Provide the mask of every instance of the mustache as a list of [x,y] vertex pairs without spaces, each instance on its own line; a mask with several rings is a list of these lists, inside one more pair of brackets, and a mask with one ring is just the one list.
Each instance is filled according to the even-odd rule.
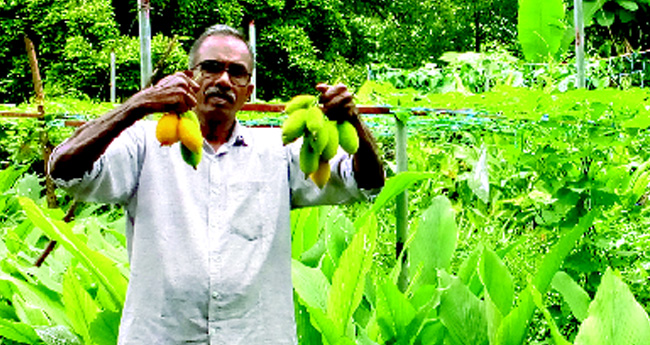
[[207,98],[212,96],[216,96],[225,99],[231,103],[235,103],[236,97],[235,93],[231,90],[225,89],[221,87],[217,86],[213,86],[208,88],[204,91],[204,96]]

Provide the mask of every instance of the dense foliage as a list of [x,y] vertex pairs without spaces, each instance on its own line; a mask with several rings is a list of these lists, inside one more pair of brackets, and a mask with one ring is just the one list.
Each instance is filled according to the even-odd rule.
[[[587,66],[587,89],[577,89],[571,49],[572,1],[493,0],[423,1],[247,0],[218,2],[169,0],[152,2],[154,64],[171,47],[164,73],[186,68],[189,44],[206,26],[220,21],[245,30],[252,19],[256,20],[260,95],[264,99],[284,98],[311,91],[315,81],[344,81],[353,87],[359,104],[391,106],[393,114],[365,117],[384,155],[388,180],[381,194],[372,203],[338,207],[307,208],[292,211],[292,257],[299,344],[317,344],[528,344],[623,345],[641,344],[650,339],[650,253],[648,189],[650,182],[650,92],[630,85],[648,85],[649,75],[627,73],[624,60],[591,59]],[[3,105],[0,109],[34,113],[34,104],[21,103],[33,94],[22,37],[25,33],[35,41],[47,92],[44,119],[2,119],[0,125],[0,341],[4,344],[114,344],[129,273],[122,210],[116,206],[77,203],[58,190],[53,203],[46,198],[42,156],[44,133],[57,145],[74,130],[63,121],[94,118],[115,106],[98,100],[107,98],[108,56],[112,50],[117,54],[119,97],[126,97],[140,88],[136,1],[106,1],[15,0],[0,2],[0,27],[9,34],[0,36],[0,69],[8,72],[0,87],[3,102],[21,102],[19,106]],[[597,0],[584,2],[587,33],[594,35],[587,47],[592,56],[647,48],[647,0]],[[402,244],[396,235],[396,197],[408,190],[408,239]],[[408,172],[397,169],[395,122],[400,121],[408,130]],[[279,124],[277,114],[239,114],[243,122]],[[41,267],[34,265],[52,239],[59,243]]]
[[[186,68],[186,54],[192,41],[208,26],[215,23],[226,23],[247,32],[249,23],[254,20],[257,28],[258,94],[261,99],[287,98],[287,94],[310,92],[316,81],[334,82],[343,81],[358,87],[366,77],[366,65],[380,63],[399,68],[418,68],[428,63],[447,64],[439,58],[446,52],[485,52],[500,47],[516,57],[521,57],[521,48],[517,41],[518,0],[396,1],[350,1],[328,0],[311,1],[253,0],[203,1],[161,0],[151,2],[152,49],[154,65],[160,60],[174,38],[177,42],[170,57],[165,58],[164,73]],[[0,39],[0,99],[3,103],[20,103],[30,98],[33,93],[23,38],[25,33],[35,42],[41,71],[48,95],[98,98],[106,100],[109,95],[109,54],[114,50],[117,61],[117,94],[119,98],[127,97],[139,89],[138,9],[136,0],[124,1],[92,0],[12,0],[0,2],[0,27],[4,33]],[[591,55],[609,56],[648,48],[647,30],[649,5],[643,0],[626,1],[597,0],[585,1],[586,7],[594,10],[587,22],[588,46]],[[573,1],[566,1],[567,14],[558,25],[571,30]],[[573,34],[563,41],[561,61],[571,57],[570,45]]]

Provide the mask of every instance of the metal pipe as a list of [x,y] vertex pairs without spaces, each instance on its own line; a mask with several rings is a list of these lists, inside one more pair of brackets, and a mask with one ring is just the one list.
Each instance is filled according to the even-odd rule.
[[151,37],[150,14],[150,0],[138,0],[139,24],[141,68],[141,88],[145,88],[151,77],[152,71],[151,46]]
[[116,101],[116,60],[114,51],[111,51],[110,56],[110,102],[114,104]]
[[[255,20],[251,20],[249,24],[249,41],[252,51],[253,58],[255,61],[256,57],[256,33],[254,21]],[[257,101],[256,97],[257,85],[256,70],[255,68],[252,72],[252,74],[251,83],[256,86],[253,90],[251,97],[251,102],[255,102]]]
[[[401,292],[406,291],[408,284],[408,259],[404,248],[408,235],[408,195],[406,190],[396,197],[396,209],[395,213],[396,219],[396,257],[402,261],[395,264],[401,265],[400,274],[398,278],[398,286]],[[396,127],[395,140],[397,168],[397,173],[401,172],[408,171],[408,159],[407,152],[408,132],[406,123],[396,116],[395,121]]]
[[584,47],[585,42],[584,33],[584,21],[583,0],[574,0],[574,12],[575,42],[575,47],[576,61],[577,73],[576,88],[585,88],[586,86],[585,58]]

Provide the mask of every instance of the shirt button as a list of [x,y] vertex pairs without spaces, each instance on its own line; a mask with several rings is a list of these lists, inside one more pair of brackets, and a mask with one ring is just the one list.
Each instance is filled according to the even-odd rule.
[[212,298],[214,299],[218,299],[216,300],[220,299],[220,294],[217,292],[213,292],[212,294]]

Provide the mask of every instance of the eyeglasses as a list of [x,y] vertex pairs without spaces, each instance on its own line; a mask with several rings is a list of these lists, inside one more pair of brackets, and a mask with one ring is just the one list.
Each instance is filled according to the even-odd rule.
[[201,72],[210,76],[220,76],[224,71],[228,73],[229,79],[231,83],[237,86],[247,86],[251,79],[251,74],[244,65],[236,63],[227,64],[217,60],[204,60],[194,67],[200,69]]

